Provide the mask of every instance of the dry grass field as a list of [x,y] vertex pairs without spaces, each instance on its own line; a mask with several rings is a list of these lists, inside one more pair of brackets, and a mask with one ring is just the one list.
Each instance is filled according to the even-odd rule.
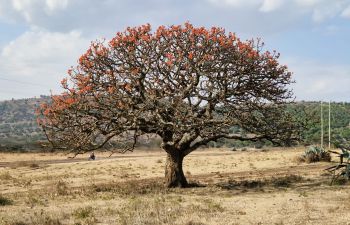
[[213,149],[196,151],[184,159],[184,170],[193,187],[184,189],[164,189],[163,184],[165,154],[159,150],[150,151],[136,150],[132,153],[117,155],[107,158],[107,153],[97,153],[97,161],[87,161],[88,154],[74,159],[67,159],[67,156],[60,153],[24,153],[18,154],[0,153],[0,225],[12,225],[113,224],[138,224],[142,225],[165,224],[193,225],[212,224],[350,224],[350,186],[346,184],[337,184],[330,187],[330,175],[323,170],[333,164],[324,162],[308,164],[299,163],[294,159],[305,150],[301,148],[274,149],[239,151],[230,151],[226,149]]

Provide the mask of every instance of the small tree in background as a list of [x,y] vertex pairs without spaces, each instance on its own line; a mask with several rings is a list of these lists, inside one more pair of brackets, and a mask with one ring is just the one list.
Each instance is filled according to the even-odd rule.
[[[162,140],[161,148],[167,153],[165,174],[167,187],[184,187],[188,185],[182,169],[183,157],[209,142],[224,138],[253,141],[266,139],[276,143],[289,143],[299,137],[300,128],[291,115],[284,108],[284,103],[291,101],[292,93],[287,87],[291,82],[291,74],[286,67],[278,63],[279,54],[262,50],[263,43],[259,41],[242,41],[233,33],[226,33],[224,29],[215,27],[208,29],[203,27],[195,28],[189,22],[181,26],[160,27],[153,33],[149,24],[128,29],[124,32],[118,32],[114,38],[107,43],[103,41],[94,42],[84,55],[80,57],[78,66],[68,69],[69,78],[62,81],[62,86],[66,91],[61,95],[52,97],[51,103],[42,105],[39,111],[38,121],[43,128],[50,142],[55,146],[65,147],[78,154],[99,148],[112,141],[118,141],[125,146],[122,151],[132,150],[140,137],[145,134],[157,134]],[[243,129],[244,133],[229,133],[232,126],[237,126]]]

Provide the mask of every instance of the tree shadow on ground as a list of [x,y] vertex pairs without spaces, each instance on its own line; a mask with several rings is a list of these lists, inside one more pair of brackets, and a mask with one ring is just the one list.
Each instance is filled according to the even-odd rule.
[[187,188],[166,188],[162,179],[157,178],[153,178],[137,180],[131,180],[123,182],[116,182],[101,184],[95,184],[88,188],[84,188],[84,192],[88,191],[92,192],[108,192],[120,195],[127,196],[154,194],[184,193],[199,194],[199,195],[210,192],[214,194],[215,193],[227,192],[234,193],[267,192],[274,192],[289,189],[303,192],[312,190],[336,188],[336,187],[330,185],[331,177],[330,175],[324,176],[318,176],[310,178],[297,175],[286,175],[284,176],[247,179],[234,179],[227,176],[227,180],[220,180],[222,181],[213,180],[209,182],[205,179],[190,180]]
[[299,175],[289,175],[277,177],[265,178],[261,179],[241,180],[230,180],[212,184],[223,190],[229,191],[244,192],[271,192],[288,189],[292,190],[301,191],[306,191],[324,189],[336,189],[340,185],[345,185],[350,183],[339,182],[341,183],[332,186],[330,185],[331,179],[331,175],[318,176],[310,178],[303,177]]
[[266,179],[246,180],[239,180],[241,181],[233,180],[229,180],[225,182],[221,182],[214,185],[221,188],[225,190],[240,190],[244,189],[249,190],[260,189],[265,187],[276,188],[286,188],[290,187],[295,184],[304,181],[304,178],[298,175],[287,175],[289,176],[278,177],[274,177]]

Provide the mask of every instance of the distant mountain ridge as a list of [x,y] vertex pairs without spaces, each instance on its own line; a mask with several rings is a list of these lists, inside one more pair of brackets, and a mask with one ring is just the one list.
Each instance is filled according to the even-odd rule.
[[[45,136],[36,122],[35,110],[41,103],[50,101],[50,96],[41,96],[38,98],[32,98],[13,100],[0,101],[0,151],[13,150],[26,150],[41,148],[40,142],[46,141]],[[332,135],[337,134],[350,137],[350,103],[331,103],[331,121]],[[320,140],[320,110],[321,112],[320,102],[303,101],[297,103],[294,107],[301,107],[311,115],[313,115],[313,124],[309,129],[304,132],[303,138],[304,144],[317,144]],[[239,147],[250,145],[252,143],[244,143],[230,140],[224,141],[220,139],[216,146]],[[326,102],[323,106],[324,130],[324,137],[325,143],[328,139],[328,105]],[[144,142],[140,145],[144,146],[148,143]]]

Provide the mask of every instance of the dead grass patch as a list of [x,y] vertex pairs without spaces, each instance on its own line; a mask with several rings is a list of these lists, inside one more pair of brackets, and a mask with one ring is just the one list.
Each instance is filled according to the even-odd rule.
[[94,209],[90,206],[85,206],[87,207],[82,207],[75,210],[72,214],[76,221],[75,220],[75,225],[93,225],[97,223],[97,220],[94,213]]
[[[71,190],[68,185],[68,183],[62,180],[57,180],[59,181],[54,181],[48,184],[49,185],[45,188],[47,189],[43,191],[47,192],[46,193],[47,194],[52,197],[62,196],[66,196],[71,194]],[[44,194],[46,194],[45,193],[41,193]]]
[[48,215],[43,211],[39,213],[34,213],[34,215],[30,216],[31,217],[15,220],[9,221],[5,221],[7,225],[63,225],[62,221],[61,223],[62,218],[57,218],[51,215]]
[[43,200],[42,196],[36,195],[38,194],[32,191],[30,192],[29,192],[24,201],[26,205],[30,207],[31,208],[33,208],[37,206],[43,206],[45,205],[43,201],[41,200]]
[[14,178],[10,175],[9,171],[5,171],[1,173],[0,174],[0,180],[5,181],[11,180]]
[[210,199],[206,199],[197,203],[192,203],[188,204],[184,203],[177,198],[169,196],[158,195],[151,199],[147,198],[138,198],[132,199],[127,203],[117,212],[119,224],[126,225],[132,224],[133,225],[152,225],[175,224],[199,225],[204,224],[200,221],[193,221],[189,215],[195,215],[205,220],[215,214],[225,211],[225,209],[217,202]]
[[55,193],[58,195],[68,195],[69,193],[69,189],[67,183],[61,180],[57,182],[54,186]]

